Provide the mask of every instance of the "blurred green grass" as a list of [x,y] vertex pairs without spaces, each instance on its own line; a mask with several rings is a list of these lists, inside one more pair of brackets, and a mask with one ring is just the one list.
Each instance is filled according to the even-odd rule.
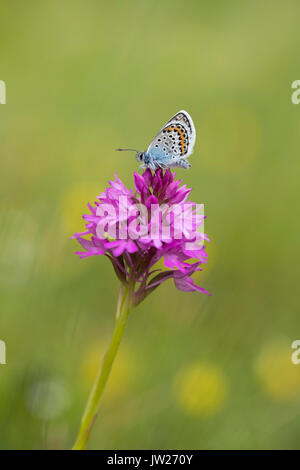
[[205,203],[206,230],[212,241],[208,247],[209,263],[197,280],[213,293],[212,297],[177,292],[171,283],[162,287],[133,313],[90,443],[89,448],[247,448],[299,448],[300,428],[300,367],[290,365],[290,343],[300,335],[299,302],[299,145],[300,107],[291,105],[291,83],[300,76],[299,58],[298,2],[240,2],[120,1],[72,0],[51,1],[4,2],[0,19],[0,78],[7,84],[7,105],[0,106],[1,200],[0,338],[7,343],[7,365],[1,365],[0,445],[3,449],[69,448],[74,440],[93,375],[112,330],[118,285],[109,263],[101,258],[81,261],[73,254],[77,247],[68,237],[83,226],[81,219],[87,201],[99,194],[116,171],[128,186],[138,165],[132,155],[114,153],[114,148],[131,146],[144,149],[163,123],[179,109],[186,109],[196,122],[197,140],[190,171],[177,173],[193,191],[193,200]]

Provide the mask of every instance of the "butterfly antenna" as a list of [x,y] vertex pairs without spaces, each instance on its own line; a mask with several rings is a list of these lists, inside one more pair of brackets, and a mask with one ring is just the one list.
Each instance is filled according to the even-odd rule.
[[132,149],[128,149],[118,148],[114,150],[119,151],[134,151],[138,153],[139,151],[140,150]]

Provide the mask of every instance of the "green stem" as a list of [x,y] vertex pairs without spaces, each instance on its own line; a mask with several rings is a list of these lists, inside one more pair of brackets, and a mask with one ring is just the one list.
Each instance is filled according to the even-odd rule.
[[97,415],[100,401],[106,384],[124,332],[131,308],[131,291],[128,287],[121,286],[117,310],[115,326],[111,342],[109,347],[103,359],[98,373],[92,388],[83,416],[77,439],[73,447],[73,450],[84,450]]

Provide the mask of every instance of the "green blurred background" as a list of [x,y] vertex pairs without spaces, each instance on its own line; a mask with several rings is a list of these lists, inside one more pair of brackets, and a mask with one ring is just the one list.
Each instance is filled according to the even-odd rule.
[[207,217],[204,230],[210,235],[209,262],[196,281],[213,293],[212,297],[177,291],[170,280],[132,313],[88,448],[134,449],[171,448],[227,449],[300,448],[300,365],[291,365],[292,341],[300,338],[299,297],[299,149],[300,107],[291,103],[291,83],[300,77],[299,1],[226,1],[222,2],[133,0],[108,2],[92,0],[1,1],[0,23],[0,79],[7,83],[7,105],[0,105],[1,205],[0,256],[1,302],[0,337],[7,345],[7,365],[0,365],[0,448],[5,449],[69,448],[75,439],[81,415],[98,365],[112,332],[119,284],[108,261],[103,256],[79,260],[74,253],[78,246],[69,237],[84,226],[80,216],[116,173],[130,187],[137,164],[133,155],[113,152],[117,146],[144,149],[165,121],[181,108],[191,113],[198,132],[191,170],[176,172],[193,191],[193,200],[204,203]]

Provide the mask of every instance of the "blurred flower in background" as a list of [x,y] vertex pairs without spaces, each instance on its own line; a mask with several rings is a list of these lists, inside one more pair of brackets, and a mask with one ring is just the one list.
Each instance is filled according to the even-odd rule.
[[204,362],[188,363],[185,368],[180,371],[176,377],[174,382],[173,391],[178,406],[185,412],[191,415],[206,417],[216,414],[224,405],[228,394],[228,383],[221,369],[215,365],[209,364]]
[[48,378],[50,379],[38,380],[29,386],[26,392],[26,401],[28,408],[33,415],[43,420],[48,421],[61,417],[62,414],[67,411],[70,406],[70,394],[65,384],[60,380],[53,378]]
[[280,402],[287,402],[295,400],[299,400],[300,394],[300,367],[292,363],[291,356],[293,351],[290,344],[291,342],[287,340],[285,341],[280,339],[272,342],[264,346],[254,364],[254,370],[265,394],[266,394],[273,400]]
[[61,218],[63,230],[67,236],[75,232],[78,228],[78,219],[83,211],[85,210],[86,205],[85,201],[94,198],[99,192],[99,188],[104,188],[104,184],[100,182],[98,184],[94,183],[95,184],[80,183],[76,185],[72,186],[66,190],[63,196],[61,204]]

